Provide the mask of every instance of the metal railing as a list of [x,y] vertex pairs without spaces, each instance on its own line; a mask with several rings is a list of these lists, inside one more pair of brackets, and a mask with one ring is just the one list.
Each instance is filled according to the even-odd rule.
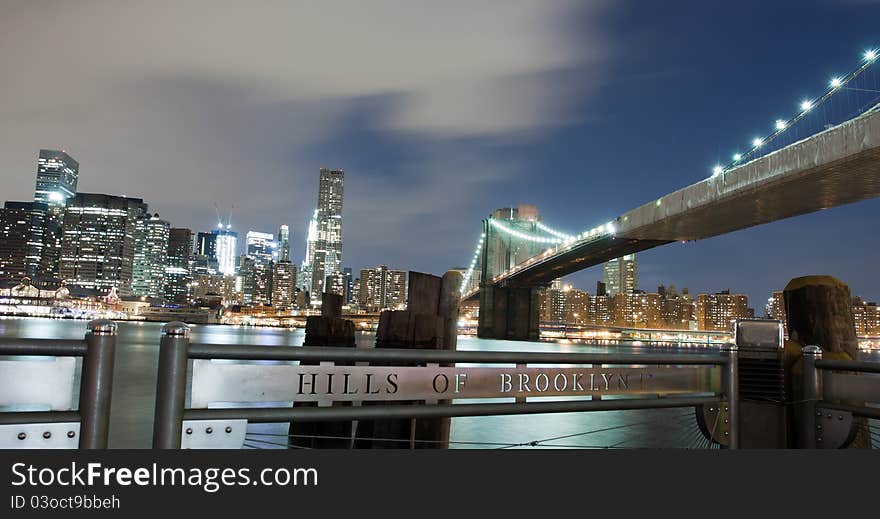
[[[728,448],[739,448],[739,423],[737,349],[735,345],[726,345],[720,354],[614,354],[456,351],[226,345],[189,343],[189,327],[182,323],[169,323],[163,327],[159,356],[153,442],[153,448],[172,449],[181,448],[185,422],[203,421],[264,423],[345,421],[367,419],[426,418],[669,408],[699,406],[727,400],[729,424]],[[186,408],[189,365],[193,359],[192,392],[201,384],[195,362],[214,360],[252,361],[305,361],[317,364],[309,369],[326,370],[321,374],[342,376],[342,372],[328,372],[335,362],[366,363],[386,369],[392,362],[411,366],[394,368],[403,371],[415,364],[434,366],[439,370],[468,368],[438,368],[459,363],[515,364],[518,369],[528,371],[527,365],[568,365],[615,366],[672,366],[662,373],[663,379],[675,387],[675,391],[639,392],[652,397],[547,401],[529,401],[520,394],[511,402],[475,403],[444,403],[462,396],[448,394],[438,398],[411,398],[425,403],[404,405],[334,406],[334,402],[351,402],[368,396],[344,397],[337,392],[319,402],[318,407],[250,407],[208,408],[204,397],[198,397],[199,407]],[[693,382],[697,377],[696,367],[720,368],[721,374],[705,384]],[[298,395],[288,389],[286,393],[278,389],[266,402],[297,401]],[[303,373],[289,369],[285,375],[266,373],[266,378],[299,375],[299,395],[303,394]],[[305,387],[314,395],[315,379],[312,374]],[[247,380],[260,382],[256,371],[250,371]],[[255,370],[269,368],[273,365],[250,365]],[[215,428],[209,425],[203,428],[210,435]],[[187,427],[186,434],[193,434],[192,427]],[[485,393],[470,398],[486,398]],[[565,368],[558,368],[560,377]]]
[[[6,446],[17,447],[19,441],[22,448],[44,448],[48,446],[68,447],[74,445],[82,449],[107,449],[117,324],[108,320],[89,321],[84,340],[32,339],[0,339],[0,355],[14,357],[3,361],[17,364],[24,360],[16,357],[82,357],[82,365],[80,377],[78,410],[72,410],[72,401],[65,406],[65,410],[0,412],[0,429],[4,429],[4,434],[11,434],[18,440]],[[0,379],[0,390],[5,396],[13,392],[21,393],[27,391],[7,385],[20,383],[12,377]],[[58,433],[68,438],[61,443],[56,442]],[[49,385],[50,380],[36,380],[35,384]],[[74,443],[77,435],[76,425],[79,429],[78,442]],[[45,402],[28,402],[32,404],[45,404]],[[53,431],[57,437],[53,442]]]
[[810,345],[803,348],[803,421],[800,430],[801,448],[834,448],[845,447],[853,440],[859,426],[855,417],[880,419],[880,386],[880,367],[880,363],[850,360],[823,359],[821,347]]

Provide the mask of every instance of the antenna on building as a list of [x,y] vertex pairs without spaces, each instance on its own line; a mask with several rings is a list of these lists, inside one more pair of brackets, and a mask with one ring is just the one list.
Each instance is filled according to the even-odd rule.
[[228,218],[227,220],[227,224],[226,228],[229,229],[231,228],[231,218],[234,207],[235,207],[234,204],[231,204],[231,205]]

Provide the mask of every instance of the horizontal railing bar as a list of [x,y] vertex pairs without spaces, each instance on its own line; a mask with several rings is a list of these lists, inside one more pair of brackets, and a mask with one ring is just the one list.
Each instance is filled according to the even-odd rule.
[[2,338],[0,341],[0,355],[24,355],[47,356],[84,356],[86,352],[86,344],[84,340],[61,339],[30,339]]
[[836,410],[849,412],[855,415],[869,418],[880,419],[880,408],[849,405],[850,404],[833,403],[825,401],[820,401],[816,403],[817,408]]
[[30,412],[0,412],[0,425],[9,425],[39,423],[48,423],[81,422],[81,417],[79,411],[32,411]]
[[186,409],[183,420],[227,420],[244,419],[256,423],[285,422],[293,420],[306,422],[315,421],[344,421],[357,420],[480,416],[512,415],[591,411],[650,409],[688,407],[718,402],[719,396],[690,396],[652,399],[578,400],[543,402],[416,405],[372,406],[295,407],[291,408],[236,408]]
[[350,362],[405,362],[474,363],[599,364],[676,365],[722,365],[727,363],[727,357],[720,355],[694,354],[619,354],[519,352],[452,351],[432,350],[336,348],[328,347],[286,347],[206,344],[195,343],[189,345],[189,358],[200,359],[279,360],[329,361]]
[[869,373],[880,373],[880,362],[872,362],[845,360],[823,359],[817,359],[815,364],[817,369],[832,370],[842,370]]

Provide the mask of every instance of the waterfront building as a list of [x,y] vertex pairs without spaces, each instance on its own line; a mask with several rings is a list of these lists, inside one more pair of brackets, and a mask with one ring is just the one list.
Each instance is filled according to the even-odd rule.
[[288,261],[280,261],[273,264],[272,279],[272,304],[276,311],[282,313],[288,313],[293,310],[296,303],[296,265]]
[[731,294],[728,289],[715,294],[699,294],[696,300],[695,311],[698,330],[729,332],[733,330],[733,322],[737,319],[751,318],[753,313],[749,311],[747,296],[742,294]]
[[406,271],[392,270],[383,264],[371,269],[362,269],[360,273],[359,304],[362,309],[369,311],[396,310],[405,308],[406,302],[406,283],[407,275]]
[[663,304],[662,318],[668,328],[684,330],[684,329],[696,329],[695,312],[696,311],[695,304],[686,288],[679,295],[675,290],[673,285],[669,290],[665,290],[661,295]]
[[168,221],[160,219],[157,213],[138,220],[136,225],[135,244],[132,283],[132,295],[154,298],[161,298],[163,294],[165,271],[169,242],[170,225]]
[[787,322],[785,310],[784,296],[782,291],[774,291],[765,306],[765,314],[767,318],[780,320],[783,324],[784,334],[787,338]]
[[318,211],[315,210],[308,226],[306,249],[304,257],[298,275],[297,285],[301,292],[308,295],[312,289],[312,259],[314,256],[318,238]]
[[258,258],[248,255],[244,255],[239,258],[240,262],[238,277],[241,278],[242,288],[242,304],[249,306],[270,305],[272,302],[272,262],[264,263]]
[[121,295],[131,295],[135,245],[138,222],[146,217],[147,205],[140,199],[102,194],[77,193],[67,201],[63,219],[61,246],[60,277],[69,285],[106,292],[114,290]]
[[591,307],[589,293],[583,290],[569,287],[569,289],[564,291],[565,303],[565,314],[564,319],[566,323],[578,325],[595,324],[593,315],[590,313]]
[[634,292],[619,292],[611,298],[610,304],[612,316],[612,322],[614,326],[639,328],[665,328],[666,324],[662,318],[663,303],[659,293],[646,293],[642,291]]
[[597,295],[590,298],[590,312],[594,324],[607,326],[611,325],[612,319],[608,295],[602,295]]
[[856,296],[853,300],[852,308],[855,326],[856,335],[864,337],[875,337],[880,336],[880,309],[876,302],[867,302]]
[[637,276],[637,262],[635,254],[631,254],[606,262],[604,266],[604,281],[606,292],[609,297],[613,297],[620,293],[631,293],[638,289]]
[[0,280],[14,280],[19,281],[24,277],[30,278],[34,283],[51,282],[54,277],[50,259],[46,253],[45,235],[48,212],[48,206],[41,202],[21,202],[7,201],[0,211]]
[[194,295],[191,290],[193,280],[193,234],[191,230],[186,228],[171,228],[169,232],[168,248],[166,258],[162,298],[167,302],[175,304],[184,304],[190,302]]
[[343,271],[345,286],[345,295],[344,300],[345,304],[350,304],[353,302],[354,282],[353,273],[351,267],[345,267]]

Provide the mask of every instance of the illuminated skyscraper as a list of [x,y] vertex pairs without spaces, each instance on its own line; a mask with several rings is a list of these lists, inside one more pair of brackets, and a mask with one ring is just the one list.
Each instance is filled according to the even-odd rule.
[[237,240],[237,233],[230,230],[230,224],[223,228],[221,224],[218,228],[213,231],[215,246],[215,254],[218,266],[218,270],[222,275],[230,276],[235,274],[235,263]]
[[193,234],[190,229],[182,228],[171,228],[169,236],[168,250],[165,269],[165,276],[163,288],[163,299],[169,303],[182,304],[188,302],[194,295],[191,290],[194,279],[193,274]]
[[289,229],[288,225],[281,225],[279,229],[277,239],[279,252],[278,255],[278,261],[290,262],[290,244]]
[[344,171],[321,168],[319,177],[318,205],[313,219],[310,223],[306,259],[303,264],[303,281],[308,283],[305,289],[309,291],[312,306],[320,306],[326,278],[338,276],[342,271],[342,218]]
[[255,231],[249,231],[246,236],[246,254],[253,259],[259,264],[266,265],[278,259],[278,244],[271,233],[267,233]]
[[137,222],[135,240],[135,251],[133,267],[132,288],[132,295],[158,298],[163,294],[164,279],[169,239],[170,225],[167,221],[160,219],[158,214],[146,216]]
[[406,302],[406,283],[407,275],[406,271],[390,270],[386,265],[381,265],[373,269],[364,269],[360,271],[360,285],[358,293],[361,308],[373,311],[379,311],[389,309],[396,310],[405,308]]
[[637,262],[635,254],[630,254],[607,262],[604,267],[604,281],[608,297],[612,298],[619,293],[631,293],[638,289],[637,274]]
[[39,202],[12,202],[8,201],[0,211],[0,279],[20,281],[25,275],[33,280],[39,278],[46,278],[47,274],[44,253],[44,238],[45,222],[48,210],[47,205]]
[[143,200],[102,194],[78,193],[68,200],[64,215],[61,245],[60,278],[71,285],[108,292],[115,287],[119,295],[129,295],[131,291],[135,248],[138,220],[146,217],[147,206]]
[[38,160],[34,199],[35,201],[44,203],[52,207],[63,207],[67,199],[76,195],[79,163],[63,151],[41,149]]

